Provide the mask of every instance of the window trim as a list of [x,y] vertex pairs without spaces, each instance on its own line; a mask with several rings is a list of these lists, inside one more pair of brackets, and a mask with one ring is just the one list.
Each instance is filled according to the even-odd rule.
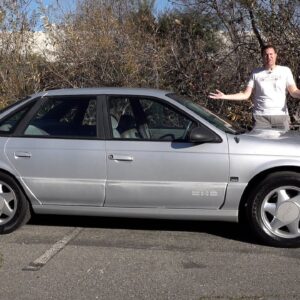
[[[0,114],[2,114],[9,110],[14,108],[16,106],[20,105],[24,106],[22,104],[31,98],[31,96],[26,96],[23,98],[19,99],[5,107],[0,110]],[[25,105],[28,103],[24,104]],[[30,100],[29,102],[31,102]]]

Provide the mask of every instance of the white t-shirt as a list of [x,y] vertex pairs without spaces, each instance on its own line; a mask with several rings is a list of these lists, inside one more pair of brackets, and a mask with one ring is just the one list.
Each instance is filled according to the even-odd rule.
[[296,85],[291,71],[288,67],[282,66],[275,66],[274,70],[266,70],[265,68],[261,68],[255,69],[251,75],[248,86],[254,89],[254,107],[253,114],[260,115],[287,115],[288,113],[286,99],[287,87],[291,85]]

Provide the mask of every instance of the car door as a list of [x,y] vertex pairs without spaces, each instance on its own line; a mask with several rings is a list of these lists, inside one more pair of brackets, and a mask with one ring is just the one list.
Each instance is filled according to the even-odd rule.
[[100,100],[95,96],[56,96],[41,99],[42,104],[34,107],[35,112],[20,124],[16,134],[8,139],[5,150],[9,161],[16,171],[20,179],[28,190],[30,196],[43,204],[64,205],[79,205],[102,206],[105,198],[106,164],[105,141],[101,139],[101,126],[98,119],[100,114],[98,109]]
[[110,125],[111,139],[107,141],[107,188],[105,206],[116,207],[150,207],[173,208],[195,208],[218,209],[223,203],[228,180],[229,163],[227,139],[219,143],[212,143],[194,144],[187,142],[187,137],[191,129],[198,125],[194,119],[162,100],[144,97],[116,96],[110,96],[107,101],[108,118]]

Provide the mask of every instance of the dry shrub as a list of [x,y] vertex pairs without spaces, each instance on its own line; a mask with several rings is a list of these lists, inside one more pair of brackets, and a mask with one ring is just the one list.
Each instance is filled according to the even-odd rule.
[[[216,101],[207,98],[208,93],[217,88],[227,93],[237,92],[245,88],[252,69],[261,64],[260,55],[260,48],[264,43],[271,42],[278,46],[280,63],[290,66],[297,80],[300,74],[299,63],[299,19],[300,5],[297,1],[287,0],[230,0],[226,1],[212,0],[176,0],[173,9],[156,16],[153,11],[154,0],[78,0],[71,11],[64,13],[60,6],[49,8],[43,7],[43,1],[35,0],[40,2],[35,16],[28,8],[29,0],[4,0],[0,7],[0,101],[2,106],[9,101],[39,90],[53,88],[110,86],[149,87],[173,90],[190,96],[196,101],[224,116],[247,127],[251,124],[251,104],[247,102]],[[53,49],[43,54],[33,54],[32,33],[40,25],[36,18],[43,16],[43,29]],[[289,106],[295,121],[300,120],[297,101],[291,100]]]

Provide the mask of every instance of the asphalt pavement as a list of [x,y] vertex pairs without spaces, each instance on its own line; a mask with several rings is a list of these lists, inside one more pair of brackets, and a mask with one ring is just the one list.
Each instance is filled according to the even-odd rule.
[[0,300],[44,299],[208,299],[300,299],[300,249],[281,249],[264,246],[259,244],[237,224],[218,222],[173,221],[54,216],[37,216],[29,224],[10,234],[0,236]]

